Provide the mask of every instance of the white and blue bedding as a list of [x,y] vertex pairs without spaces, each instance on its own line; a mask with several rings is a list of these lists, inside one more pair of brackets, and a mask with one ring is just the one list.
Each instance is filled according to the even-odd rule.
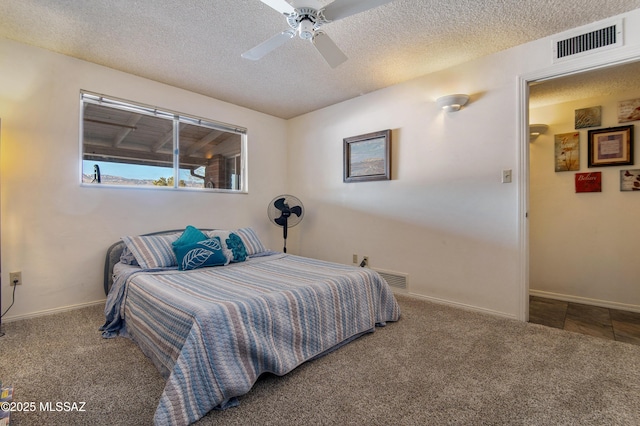
[[194,422],[214,408],[223,409],[237,404],[237,397],[248,392],[262,373],[284,375],[306,361],[323,354],[365,333],[374,331],[375,326],[399,319],[400,309],[388,285],[376,271],[279,253],[250,259],[244,262],[179,272],[174,268],[143,269],[139,267],[121,266],[108,296],[105,312],[107,319],[102,331],[105,337],[112,337],[120,333],[131,337],[154,362],[167,381],[154,417],[155,424],[183,425]]

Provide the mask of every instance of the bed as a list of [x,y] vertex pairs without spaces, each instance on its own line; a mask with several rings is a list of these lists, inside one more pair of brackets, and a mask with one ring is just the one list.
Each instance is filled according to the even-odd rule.
[[[127,336],[137,343],[167,380],[154,416],[155,424],[181,425],[194,422],[213,409],[225,409],[239,404],[237,397],[247,393],[262,373],[284,375],[303,363],[323,355],[390,321],[399,320],[400,309],[387,283],[373,270],[334,263],[266,250],[251,227],[224,231],[188,227],[184,230],[174,230],[125,238],[109,247],[105,263],[105,323],[101,328],[103,337]],[[222,252],[217,264],[189,268],[186,261],[201,260],[192,250],[185,254],[175,247],[194,229],[208,238],[195,243],[188,241],[187,248],[213,245]]]

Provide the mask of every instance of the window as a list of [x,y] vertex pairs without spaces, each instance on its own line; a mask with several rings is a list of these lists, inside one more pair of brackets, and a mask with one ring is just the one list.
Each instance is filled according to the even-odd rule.
[[247,192],[246,171],[246,129],[240,127],[137,104],[83,91],[81,95],[82,184],[158,187],[185,189],[196,189],[239,192]]

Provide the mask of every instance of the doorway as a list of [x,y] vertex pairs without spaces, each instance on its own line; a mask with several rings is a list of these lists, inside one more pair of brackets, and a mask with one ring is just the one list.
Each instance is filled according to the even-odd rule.
[[[630,282],[640,274],[637,264],[624,254],[625,247],[635,245],[628,226],[637,222],[623,212],[632,209],[637,211],[640,201],[621,192],[621,170],[640,168],[636,165],[613,167],[590,167],[588,158],[590,130],[632,125],[634,129],[637,122],[619,123],[618,102],[640,97],[640,62],[629,62],[591,69],[587,67],[557,76],[526,79],[526,123],[548,124],[548,131],[526,143],[522,154],[526,179],[523,189],[526,193],[524,236],[526,240],[526,293],[523,298],[525,317],[533,322],[611,338],[640,344],[640,297]],[[578,163],[565,170],[555,164],[558,154],[556,146],[563,136],[579,138]],[[602,179],[598,193],[577,193],[575,180],[589,173],[596,174]],[[598,121],[585,126],[575,121],[579,110],[595,107],[601,114]],[[616,329],[616,325],[630,331],[631,337]],[[542,312],[548,318],[540,319]]]

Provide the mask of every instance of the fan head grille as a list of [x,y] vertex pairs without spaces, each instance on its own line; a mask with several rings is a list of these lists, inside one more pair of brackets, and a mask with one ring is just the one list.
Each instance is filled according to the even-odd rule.
[[278,220],[279,218],[286,217],[287,221],[286,222],[289,228],[297,225],[302,219],[304,215],[304,208],[301,201],[296,196],[285,194],[274,198],[269,204],[267,213],[270,220],[278,226],[283,226],[282,220]]

